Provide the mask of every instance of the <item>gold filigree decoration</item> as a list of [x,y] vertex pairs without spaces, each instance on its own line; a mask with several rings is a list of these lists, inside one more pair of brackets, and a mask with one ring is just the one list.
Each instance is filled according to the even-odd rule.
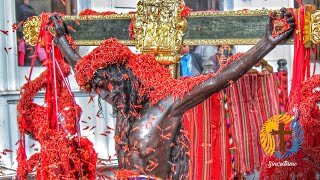
[[[105,41],[103,40],[75,40],[75,44],[78,46],[97,46],[101,44],[101,43]],[[132,40],[118,40],[122,43],[129,46],[134,46],[135,44],[136,43]]]
[[134,14],[112,14],[108,15],[96,15],[80,16],[63,16],[62,19],[66,21],[77,20],[97,20],[114,19],[132,19],[134,16]]
[[140,0],[137,5],[137,10],[134,21],[133,26],[135,35],[135,39],[136,47],[143,53],[151,53],[155,55],[157,60],[160,64],[171,64],[175,63],[179,61],[181,56],[178,52],[180,49],[182,42],[182,38],[184,34],[187,27],[187,23],[185,19],[180,17],[181,8],[180,8],[183,4],[183,0]]
[[[274,11],[272,10],[239,10],[237,11],[210,11],[192,12],[189,16],[190,18],[195,17],[206,17],[217,16],[221,17],[226,16],[262,16],[269,15],[270,11]],[[131,19],[136,15],[132,14],[110,14],[112,15],[105,16],[99,15],[79,16],[63,16],[62,19],[66,21],[77,20],[95,20],[114,19]],[[277,10],[275,10],[279,12],[281,11]]]
[[[251,39],[249,38],[247,39],[206,39],[188,40],[184,40],[185,43],[189,45],[221,45],[225,44],[240,45],[252,45],[257,43],[260,39],[256,38]],[[281,44],[292,44],[294,43],[293,39],[289,39],[285,41]]]
[[170,64],[168,67],[169,71],[170,70],[172,78],[177,79],[178,75],[177,77],[178,74],[177,73],[178,65],[180,65],[180,63],[175,63],[177,64]]
[[311,15],[311,38],[312,42],[316,44],[320,44],[320,11],[316,11],[315,13]]
[[206,11],[196,12],[192,12],[189,17],[191,18],[194,17],[202,17],[219,16],[219,17],[226,16],[258,16],[269,15],[269,14],[271,10],[239,10],[237,11]]
[[35,46],[38,40],[38,36],[40,31],[41,21],[41,17],[39,16],[34,16],[30,17],[24,22],[23,27],[24,40],[30,45],[33,46]]
[[306,6],[305,7],[305,17],[304,21],[305,19],[304,28],[304,37],[303,39],[305,48],[310,48],[312,46],[311,37],[311,17],[314,12],[315,12],[316,8],[315,6],[308,5]]

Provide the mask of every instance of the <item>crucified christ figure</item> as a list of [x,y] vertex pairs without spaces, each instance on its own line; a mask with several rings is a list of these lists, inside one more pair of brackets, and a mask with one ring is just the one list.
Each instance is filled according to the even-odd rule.
[[[110,56],[105,56],[109,61],[100,67],[96,67],[91,79],[88,80],[86,86],[95,91],[104,100],[114,106],[116,115],[116,123],[115,134],[116,146],[119,168],[134,171],[141,175],[145,175],[161,179],[186,179],[188,168],[189,159],[187,153],[178,153],[183,149],[187,148],[182,141],[182,132],[181,130],[183,114],[188,110],[194,107],[208,98],[213,94],[227,87],[230,83],[237,80],[256,64],[267,54],[276,47],[276,45],[287,38],[294,31],[294,20],[290,12],[282,9],[279,18],[285,19],[290,28],[286,31],[281,33],[274,37],[272,35],[272,24],[276,16],[275,12],[270,16],[269,21],[266,26],[266,30],[265,34],[257,44],[236,60],[228,64],[217,74],[211,76],[179,95],[175,94],[171,94],[169,89],[164,96],[157,100],[151,99],[151,94],[159,90],[151,85],[147,85],[149,80],[140,80],[144,77],[136,77],[139,71],[139,67],[143,68],[143,64],[137,68],[132,66],[136,62],[129,62],[131,57],[135,57],[135,61],[140,61],[134,65],[145,62],[147,56],[140,56],[128,53],[124,53],[123,60],[119,56],[111,57],[120,47],[121,51],[127,51],[127,47],[113,39],[103,44],[106,49],[101,48],[95,51],[104,51],[104,54],[110,54]],[[83,59],[93,58],[90,54],[82,58],[70,47],[65,35],[66,29],[58,16],[52,16],[50,20],[54,21],[56,28],[55,44],[59,47],[70,66],[78,73],[85,73],[82,68],[91,67],[94,60],[83,62],[80,67],[79,63]],[[161,73],[154,70],[145,68],[140,71],[153,71],[154,76]],[[150,123],[149,128],[144,128]],[[174,165],[174,171],[171,170]]]

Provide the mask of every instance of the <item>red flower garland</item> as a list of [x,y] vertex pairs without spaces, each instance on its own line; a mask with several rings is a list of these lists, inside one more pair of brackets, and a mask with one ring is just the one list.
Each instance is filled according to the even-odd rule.
[[76,47],[75,43],[72,37],[67,34],[65,34],[67,40],[70,45],[71,45],[72,49],[74,49],[75,51]]
[[[132,53],[129,48],[113,38],[106,40],[86,56],[82,57],[76,66],[76,80],[81,89],[87,92],[91,92],[90,80],[94,77],[94,73],[99,69],[101,69],[113,64],[121,65],[125,65],[132,70],[133,74],[142,82],[144,89],[138,89],[141,95],[147,92],[149,92],[148,96],[153,105],[157,103],[160,100],[170,95],[177,97],[181,97],[195,86],[214,76],[215,74],[202,75],[194,77],[188,77],[181,80],[173,79],[169,70],[163,66],[159,65],[153,55],[149,54],[137,55]],[[228,64],[243,56],[239,53],[228,59],[228,62],[219,69],[218,74]]]
[[299,108],[301,115],[299,119],[305,130],[305,141],[302,150],[305,157],[312,161],[317,168],[319,168],[320,162],[320,138],[319,140],[320,132],[320,111],[317,105],[320,101],[320,90],[315,88],[320,88],[320,75],[315,75],[310,78],[306,81],[302,83],[301,94],[301,102]]
[[192,11],[190,8],[184,5],[183,5],[179,8],[181,9],[180,16],[182,18],[187,18],[190,14]]
[[82,90],[89,92],[91,92],[90,80],[94,77],[94,73],[99,69],[104,68],[112,64],[125,65],[132,70],[133,74],[139,79],[140,79],[145,88],[139,89],[140,95],[144,92],[149,92],[148,96],[152,104],[156,104],[159,100],[171,95],[176,96],[174,97],[182,96],[196,85],[204,81],[213,76],[213,74],[203,75],[195,77],[185,78],[182,80],[177,80],[172,78],[169,70],[157,63],[154,56],[149,54],[141,55],[137,55],[132,53],[129,48],[116,40],[117,39],[110,39],[106,40],[102,43],[90,53],[82,58],[76,65],[76,80]]
[[115,172],[115,178],[118,179],[125,179],[138,178],[140,177],[140,173],[125,169],[121,169]]
[[109,65],[113,64],[117,64],[121,65],[126,63],[125,62],[129,60],[130,56],[133,56],[129,48],[119,42],[115,39],[109,39],[100,44],[100,46],[96,48],[91,52],[87,55],[81,58],[79,62],[77,63],[75,68],[76,72],[75,77],[77,82],[80,87],[80,89],[89,92],[91,91],[90,81],[94,76],[94,74],[98,69],[106,67]]
[[98,12],[91,9],[86,9],[82,11],[79,13],[79,16],[83,16],[94,15],[105,15],[103,16],[108,15],[117,14],[116,12],[112,11],[110,11]]
[[[84,178],[89,179],[95,179],[97,155],[93,149],[93,145],[88,139],[80,137],[80,134],[76,136],[76,133],[80,133],[77,125],[80,119],[81,109],[74,101],[73,95],[70,91],[70,87],[65,82],[65,78],[70,74],[70,67],[64,62],[64,58],[57,47],[52,47],[52,36],[49,32],[45,31],[48,18],[52,14],[42,14],[42,24],[40,30],[40,38],[37,42],[44,42],[45,47],[48,59],[46,61],[47,68],[37,79],[29,81],[21,88],[21,98],[17,106],[17,109],[19,114],[18,121],[21,138],[19,142],[19,146],[17,155],[18,167],[17,173],[18,179],[26,179],[28,174],[33,171],[37,171],[36,175],[37,179],[59,179],[63,178],[74,179]],[[27,160],[25,149],[25,134],[29,134],[40,143],[41,149],[39,153],[34,154]],[[33,102],[35,95],[42,89],[46,89],[45,98],[45,104],[41,106]],[[50,55],[49,52],[55,52]]]

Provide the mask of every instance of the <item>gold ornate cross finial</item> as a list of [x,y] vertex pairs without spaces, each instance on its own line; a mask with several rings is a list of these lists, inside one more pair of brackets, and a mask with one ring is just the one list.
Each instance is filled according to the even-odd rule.
[[184,5],[182,0],[140,0],[137,5],[137,10],[133,26],[135,35],[135,39],[136,47],[143,53],[151,53],[155,55],[158,63],[167,65],[172,64],[179,62],[181,55],[177,53],[180,49],[182,43],[182,39],[187,25],[186,19],[180,16],[181,11],[181,7]]

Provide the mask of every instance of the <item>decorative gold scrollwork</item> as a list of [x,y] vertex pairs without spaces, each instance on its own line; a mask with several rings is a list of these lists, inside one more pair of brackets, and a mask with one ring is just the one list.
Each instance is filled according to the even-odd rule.
[[316,44],[320,44],[320,11],[316,11],[316,13],[312,14],[311,17],[311,22],[312,20],[311,27],[311,38],[312,42]]
[[312,14],[314,14],[316,10],[316,8],[315,6],[307,5],[309,6],[305,6],[305,10],[304,27],[304,37],[303,39],[305,48],[309,48],[312,47],[312,33],[311,29],[312,23]]
[[259,16],[268,15],[270,12],[270,10],[266,10],[266,9],[264,10],[246,10],[228,11],[208,11],[192,12],[189,17],[191,18],[194,17],[209,17],[216,16],[220,17],[227,16]]
[[[103,42],[106,40],[75,40],[75,44],[78,46],[98,46]],[[136,45],[134,44],[136,43],[132,40],[118,40],[125,45],[132,46]]]
[[73,16],[67,15],[62,17],[62,19],[67,21],[74,20],[98,20],[115,19],[130,19],[135,16],[132,14],[112,14],[108,15],[94,15],[78,16]]
[[181,8],[183,4],[183,0],[140,0],[137,5],[137,10],[133,26],[134,27],[135,39],[136,47],[143,53],[153,53],[156,57],[157,61],[161,64],[172,64],[178,62],[180,59],[179,51],[182,43],[182,38],[187,27],[186,19],[180,16]]
[[41,21],[41,17],[39,16],[33,16],[26,19],[28,20],[24,22],[23,26],[23,30],[24,38],[27,43],[32,46],[35,46],[37,42],[39,33],[40,31]]

